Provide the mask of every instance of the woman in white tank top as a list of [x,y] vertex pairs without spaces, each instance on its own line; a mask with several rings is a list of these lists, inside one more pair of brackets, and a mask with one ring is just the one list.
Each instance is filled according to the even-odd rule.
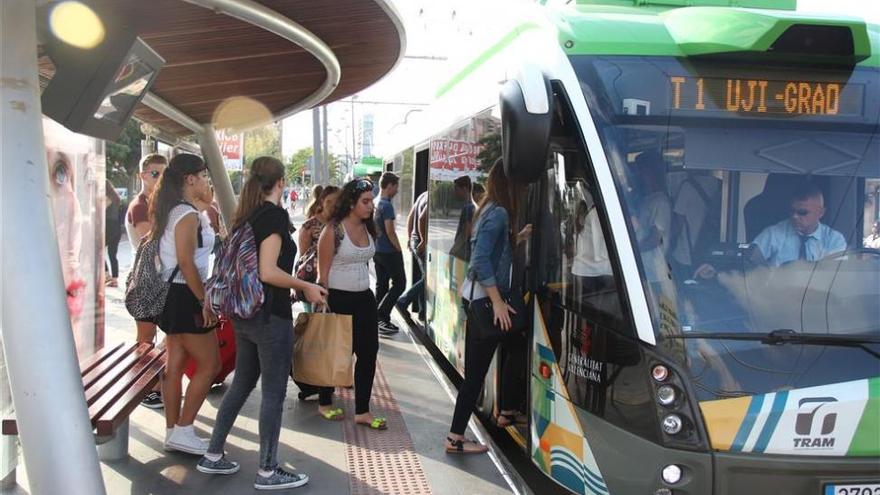
[[318,247],[318,284],[329,289],[328,305],[333,313],[352,315],[353,350],[357,357],[355,369],[355,408],[354,423],[378,430],[388,429],[385,418],[376,417],[370,412],[369,405],[375,372],[378,349],[378,321],[376,300],[370,288],[369,263],[375,252],[375,225],[372,220],[373,206],[373,183],[359,178],[344,185],[339,197],[339,201],[332,221],[325,226],[320,237]]

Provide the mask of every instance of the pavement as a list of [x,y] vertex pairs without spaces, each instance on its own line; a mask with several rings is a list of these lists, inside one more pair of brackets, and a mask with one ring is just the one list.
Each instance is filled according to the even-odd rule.
[[[402,331],[393,337],[381,339],[378,372],[373,394],[373,413],[389,418],[389,431],[379,432],[353,426],[350,418],[340,422],[327,421],[318,415],[316,402],[303,402],[297,399],[297,389],[291,380],[288,386],[278,456],[282,467],[307,473],[311,479],[307,486],[280,492],[303,494],[488,494],[518,493],[517,484],[509,478],[503,459],[497,455],[459,456],[446,454],[443,442],[450,424],[454,402],[454,390],[406,328],[406,324],[395,314]],[[241,463],[242,469],[232,476],[208,475],[195,471],[197,456],[163,451],[162,445],[165,427],[163,411],[138,407],[131,416],[129,458],[118,461],[100,463],[108,494],[175,494],[212,493],[218,495],[252,493],[259,452],[258,416],[261,395],[259,384],[246,403],[231,432],[226,447],[228,457]],[[122,287],[106,289],[106,345],[134,340],[135,326],[123,306]],[[212,389],[194,424],[201,436],[209,436],[223,395],[232,379],[230,375],[224,385]],[[28,475],[20,458],[17,475],[18,486],[0,492],[17,495],[29,493]],[[119,250],[121,273],[127,272],[132,260],[131,247],[123,240]],[[351,390],[338,389],[336,399],[349,413],[354,411]],[[479,425],[473,421],[469,435],[483,437]],[[294,217],[295,226],[303,219]]]

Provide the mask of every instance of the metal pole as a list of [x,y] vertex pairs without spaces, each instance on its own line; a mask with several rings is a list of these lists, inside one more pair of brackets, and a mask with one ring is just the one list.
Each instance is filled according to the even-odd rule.
[[351,165],[353,171],[356,164],[356,131],[355,110],[354,101],[357,97],[357,95],[353,95],[350,100],[351,106],[351,115],[352,137],[352,144]]
[[327,140],[328,142],[327,133],[327,105],[321,106],[321,114],[323,118],[323,132],[321,132],[321,142],[324,146],[323,152],[321,153],[322,159],[327,166],[327,177],[330,178],[330,153],[327,153]]
[[321,133],[320,110],[319,108],[312,108],[313,140],[313,164],[319,180],[315,182],[323,184],[326,182],[325,177],[325,169],[321,159]]
[[3,0],[0,4],[0,51],[0,73],[4,74],[0,87],[2,158],[0,165],[0,208],[5,235],[2,240],[2,293],[8,297],[0,298],[0,313],[2,317],[3,349],[10,381],[19,434],[32,494],[76,494],[93,495],[106,493],[90,424],[67,305],[55,227],[49,202],[49,177],[43,138],[41,105],[38,78],[35,0]]
[[214,187],[215,195],[227,228],[231,228],[231,223],[233,219],[236,207],[236,200],[229,176],[226,170],[213,125],[204,125],[199,135],[199,141],[202,152],[209,169]]

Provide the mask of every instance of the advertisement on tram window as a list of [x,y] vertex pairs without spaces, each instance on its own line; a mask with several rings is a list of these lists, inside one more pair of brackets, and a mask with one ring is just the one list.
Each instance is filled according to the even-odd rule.
[[43,118],[46,156],[48,166],[50,202],[54,219],[69,313],[78,355],[81,359],[94,353],[103,343],[104,334],[103,323],[104,308],[103,299],[103,270],[105,182],[105,166],[104,141],[72,132],[48,118]]

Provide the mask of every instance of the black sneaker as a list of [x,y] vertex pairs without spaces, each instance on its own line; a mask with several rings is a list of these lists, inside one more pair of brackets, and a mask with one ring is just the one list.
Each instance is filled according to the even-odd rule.
[[206,457],[202,457],[197,464],[196,469],[202,473],[213,474],[233,474],[240,470],[240,466],[238,462],[230,461],[223,455],[218,461],[211,461]]
[[258,473],[255,480],[254,488],[258,490],[279,490],[298,487],[304,485],[309,482],[309,478],[306,474],[288,472],[277,466],[271,476],[266,477],[262,476]]
[[160,392],[153,391],[148,394],[141,402],[142,406],[152,409],[162,409],[164,406]]
[[400,329],[396,325],[389,321],[380,321],[378,325],[378,330],[380,334],[388,336],[398,333]]

